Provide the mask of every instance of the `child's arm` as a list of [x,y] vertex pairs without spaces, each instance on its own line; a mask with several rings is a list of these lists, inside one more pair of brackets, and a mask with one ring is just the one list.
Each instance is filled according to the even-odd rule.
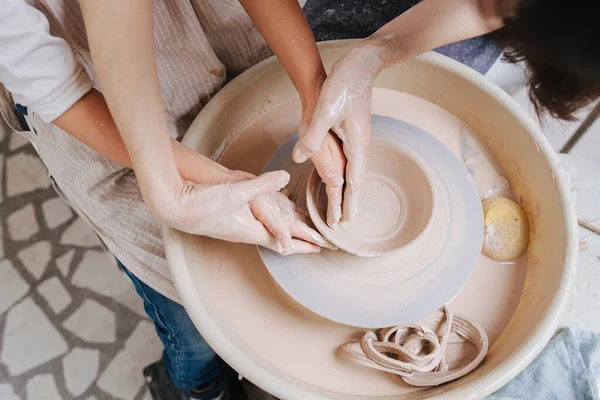
[[[102,155],[122,165],[132,168],[132,163],[124,143],[113,120],[102,94],[93,89],[55,120],[54,124]],[[192,150],[172,138],[171,144],[177,168],[183,179],[196,183],[217,183],[242,180],[254,177],[253,175],[238,171],[232,171]]]
[[[299,93],[302,104],[302,120],[299,132],[301,136],[311,123],[321,87],[327,76],[319,54],[313,34],[297,0],[240,0],[240,2],[282,64]],[[328,198],[327,219],[328,225],[334,228],[341,219],[342,191],[344,183],[345,158],[342,151],[340,143],[333,135],[328,134],[321,149],[310,158],[327,187]]]
[[327,76],[320,57],[313,34],[297,0],[239,0],[270,47],[279,59],[295,86],[301,98],[304,114],[312,114],[322,84]]

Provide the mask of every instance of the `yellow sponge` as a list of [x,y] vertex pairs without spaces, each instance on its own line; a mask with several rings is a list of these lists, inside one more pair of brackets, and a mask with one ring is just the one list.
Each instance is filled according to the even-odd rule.
[[484,239],[482,252],[490,258],[499,261],[506,261],[515,259],[527,249],[528,243],[528,222],[525,214],[518,204],[506,198],[499,197],[482,200],[483,213],[484,217]]

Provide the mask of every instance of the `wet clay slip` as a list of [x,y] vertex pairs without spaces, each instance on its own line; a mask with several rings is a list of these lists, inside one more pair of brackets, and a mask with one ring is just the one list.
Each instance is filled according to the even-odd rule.
[[[437,54],[427,54],[384,70],[375,83],[372,113],[403,121],[432,136],[468,168],[467,179],[473,179],[480,194],[502,195],[515,200],[526,210],[530,225],[530,244],[525,255],[509,263],[496,262],[480,254],[467,282],[448,306],[453,312],[479,324],[488,335],[490,348],[483,362],[465,377],[434,388],[414,388],[394,381],[384,374],[345,360],[338,350],[343,344],[358,341],[366,332],[318,316],[293,300],[273,278],[256,246],[234,244],[165,229],[165,242],[171,273],[190,318],[213,349],[240,374],[277,397],[292,400],[401,400],[432,398],[474,399],[486,397],[519,373],[540,351],[555,331],[578,249],[575,212],[556,157],[537,126],[507,94],[470,69]],[[299,128],[302,108],[296,90],[278,61],[274,57],[241,74],[216,95],[202,111],[184,138],[184,144],[231,167],[258,174]],[[283,257],[272,265],[274,269],[288,270],[290,280],[312,264],[319,264],[312,279],[314,297],[319,297],[331,287],[354,286],[355,294],[361,294],[360,279],[369,278],[368,284],[386,279],[379,272],[391,268],[419,277],[423,263],[406,261],[407,269],[397,269],[398,263],[370,266],[370,261],[387,261],[408,251],[411,247],[386,257],[359,258],[341,251],[323,253],[313,258]],[[447,359],[451,368],[467,364],[478,355],[477,345],[449,342]],[[322,57],[328,69],[354,42],[320,43]],[[296,171],[293,185],[301,186],[305,166],[292,163],[284,168]],[[483,150],[476,155],[464,153],[465,136]],[[341,264],[347,271],[374,268],[370,275],[347,274],[335,268]],[[385,310],[378,303],[375,309],[364,306],[359,311],[371,316]],[[510,193],[499,193],[507,188],[502,176],[510,182]],[[426,286],[414,283],[412,291],[423,290]],[[291,269],[281,259],[295,263]],[[328,257],[341,257],[334,264]]]
[[434,213],[433,191],[423,166],[426,162],[414,154],[410,154],[410,147],[401,147],[393,142],[380,138],[373,138],[369,144],[365,179],[359,202],[359,213],[350,221],[342,221],[336,229],[332,229],[326,224],[327,196],[325,186],[314,168],[308,179],[306,191],[306,205],[312,221],[321,234],[343,251],[362,257],[372,257],[389,255],[407,246],[422,236]]

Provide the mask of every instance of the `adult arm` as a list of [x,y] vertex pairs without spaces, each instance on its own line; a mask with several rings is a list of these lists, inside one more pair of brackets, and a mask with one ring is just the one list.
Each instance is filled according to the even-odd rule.
[[152,4],[152,0],[132,0],[124,2],[117,0],[96,1],[92,0],[82,0],[80,2],[91,52],[104,97],[129,154],[144,200],[156,217],[165,221],[175,218],[180,206],[177,200],[183,193],[185,186],[177,170],[168,133],[167,120],[159,86],[154,47]]
[[167,127],[167,119],[160,91],[155,56],[153,29],[152,0],[132,0],[125,2],[110,0],[99,2],[92,0],[82,0],[80,3],[94,63],[105,98],[115,123],[126,147],[143,197],[153,215],[169,226],[187,232],[230,241],[258,244],[283,253],[319,251],[313,244],[320,236],[305,225],[289,200],[278,192],[289,181],[289,175],[283,170],[240,181],[211,184],[194,184],[182,178],[178,171]]

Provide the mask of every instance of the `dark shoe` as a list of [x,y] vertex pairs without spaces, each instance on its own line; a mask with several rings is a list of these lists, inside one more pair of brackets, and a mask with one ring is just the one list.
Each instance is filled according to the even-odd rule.
[[153,400],[249,400],[238,378],[238,374],[229,367],[225,365],[220,375],[214,380],[192,391],[182,391],[176,387],[168,373],[163,361],[161,360],[146,367],[143,372]]
[[223,376],[223,372],[218,377],[211,381],[191,391],[182,391],[187,397],[185,398],[192,400],[226,400],[227,388],[226,381]]
[[177,389],[169,375],[162,359],[144,368],[143,374],[153,400],[187,400],[187,398],[182,396],[178,388]]

